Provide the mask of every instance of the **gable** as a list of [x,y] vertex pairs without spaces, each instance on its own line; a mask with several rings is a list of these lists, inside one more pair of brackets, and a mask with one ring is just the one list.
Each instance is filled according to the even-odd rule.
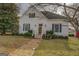
[[25,15],[25,16],[29,17],[30,12],[31,13],[35,13],[35,18],[46,18],[41,12],[34,7],[29,7],[27,11],[23,16]]
[[44,19],[48,19],[49,20],[50,19],[55,20],[53,19],[57,20],[56,19],[58,20],[65,19],[67,18],[63,16],[58,14],[53,13],[49,11],[41,11],[36,8],[37,7],[32,6],[31,5],[25,13],[24,13],[23,17],[31,18],[29,17],[29,13],[35,13],[35,17],[32,18],[34,19],[35,18]]

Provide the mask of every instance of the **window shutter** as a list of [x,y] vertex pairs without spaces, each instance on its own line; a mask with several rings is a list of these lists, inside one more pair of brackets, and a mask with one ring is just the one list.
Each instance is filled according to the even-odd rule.
[[60,32],[62,32],[62,24],[60,24]]
[[23,32],[25,28],[25,24],[23,24]]
[[54,24],[52,24],[52,30],[54,33]]
[[30,30],[30,24],[28,24],[28,30]]

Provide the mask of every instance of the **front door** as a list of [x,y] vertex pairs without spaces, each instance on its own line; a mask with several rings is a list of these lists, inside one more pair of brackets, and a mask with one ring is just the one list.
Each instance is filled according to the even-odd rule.
[[38,34],[41,35],[42,33],[42,24],[39,24],[38,30]]

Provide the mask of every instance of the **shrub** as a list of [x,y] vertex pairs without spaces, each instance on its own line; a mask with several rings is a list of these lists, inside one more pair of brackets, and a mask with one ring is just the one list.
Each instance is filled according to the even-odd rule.
[[32,37],[33,35],[33,34],[32,30],[27,31],[29,32],[24,33],[24,36],[27,37]]
[[25,36],[23,35],[25,34],[22,33],[18,34],[18,36]]
[[54,31],[46,31],[46,34],[51,34],[52,36],[53,32]]
[[63,36],[57,35],[53,35],[53,39],[68,39],[68,36]]
[[43,34],[42,38],[45,39],[52,39],[53,35],[53,31],[46,31],[46,34]]
[[19,33],[17,31],[16,33],[12,33],[12,35],[19,35]]
[[72,37],[73,35],[74,37],[74,34],[70,32],[69,32],[68,36]]
[[33,33],[33,31],[32,30],[28,30],[29,33]]
[[32,33],[28,32],[24,33],[24,37],[25,36],[29,37],[32,36]]
[[42,38],[47,40],[52,39],[68,39],[68,37],[67,36],[63,37],[65,36],[55,35],[53,31],[47,31],[46,34],[43,34]]

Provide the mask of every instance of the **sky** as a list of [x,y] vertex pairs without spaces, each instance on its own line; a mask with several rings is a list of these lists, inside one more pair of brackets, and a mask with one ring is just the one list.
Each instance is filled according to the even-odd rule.
[[[20,11],[19,16],[22,16],[23,12],[24,14],[25,12],[31,4],[29,3],[19,3],[16,5],[20,8],[19,11]],[[52,9],[51,5],[49,8],[49,6],[45,8],[47,11],[53,11],[50,9]],[[61,14],[62,10],[60,7],[57,11],[58,14]],[[67,5],[69,5],[68,3]]]
[[31,4],[25,3],[18,3],[17,5],[20,9],[19,8],[20,13],[19,16],[20,16],[27,10],[30,5]]

